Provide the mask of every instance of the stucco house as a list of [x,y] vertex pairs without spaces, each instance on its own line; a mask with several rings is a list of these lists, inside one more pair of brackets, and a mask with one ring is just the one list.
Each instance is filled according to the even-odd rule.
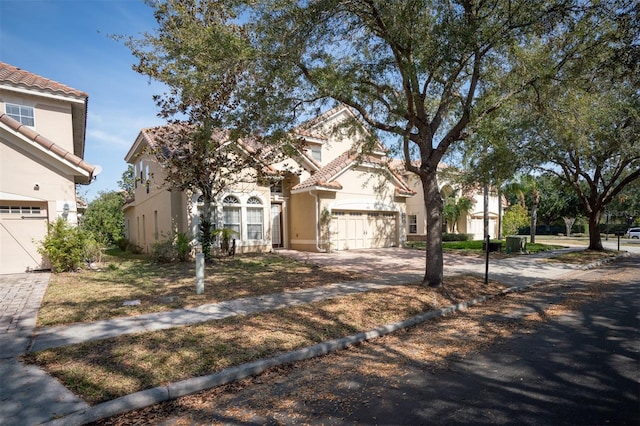
[[20,273],[45,267],[42,257],[37,253],[37,242],[42,240],[47,232],[47,224],[61,216],[71,223],[77,223],[76,184],[90,183],[97,169],[83,160],[85,144],[86,116],[88,96],[83,92],[10,65],[0,62],[0,274]]
[[[443,232],[453,233],[470,234],[472,240],[482,240],[484,235],[484,215],[483,188],[479,185],[466,189],[446,178],[456,172],[442,162],[438,167],[439,175],[438,185],[443,199],[450,197],[457,199],[464,197],[471,200],[471,209],[461,213],[456,223],[450,223],[443,219]],[[407,222],[407,239],[411,241],[424,240],[426,235],[426,215],[422,186],[419,176],[405,171],[401,173],[411,189],[415,192],[416,196],[408,199],[406,204]],[[500,210],[499,206],[500,200],[496,188],[491,188],[489,194],[489,233],[492,238],[498,236],[499,218]],[[394,167],[399,171],[404,167],[401,163],[395,162]],[[442,173],[445,169],[449,169],[447,173]],[[504,197],[502,201],[504,208],[505,204]]]
[[[303,140],[305,148],[284,163],[267,165],[278,175],[271,182],[237,185],[222,194],[212,207],[213,215],[212,220],[217,228],[230,228],[237,232],[237,248],[238,252],[268,251],[274,248],[286,248],[304,251],[323,251],[398,246],[404,244],[406,231],[406,203],[415,193],[400,175],[389,168],[383,146],[366,155],[360,155],[353,149],[354,141],[364,136],[365,129],[354,133],[341,130],[341,123],[356,118],[348,107],[337,107],[296,128],[295,136]],[[154,244],[177,232],[197,233],[202,199],[200,195],[171,190],[164,182],[164,173],[160,165],[146,147],[153,143],[153,129],[143,129],[124,159],[134,166],[137,179],[134,198],[125,205],[126,237],[148,253]]]

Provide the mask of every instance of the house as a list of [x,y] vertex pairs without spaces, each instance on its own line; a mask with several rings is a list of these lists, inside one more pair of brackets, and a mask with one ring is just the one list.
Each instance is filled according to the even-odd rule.
[[[405,240],[407,200],[415,195],[402,177],[387,166],[387,160],[382,146],[363,156],[354,149],[354,142],[367,136],[364,128],[355,132],[346,131],[344,122],[356,119],[349,108],[342,106],[330,110],[298,127],[293,133],[304,142],[304,148],[295,156],[280,163],[268,165],[279,177],[268,182],[232,186],[218,198],[212,207],[214,227],[234,229],[237,233],[237,248],[239,252],[268,251],[274,248],[285,248],[304,251],[323,251],[386,247],[402,245]],[[193,235],[197,234],[202,202],[201,195],[172,190],[165,184],[163,168],[146,148],[153,144],[153,129],[143,129],[124,159],[134,166],[137,182],[134,199],[125,205],[126,237],[148,253],[154,244],[167,238],[174,232],[187,232]]]
[[42,257],[37,253],[37,243],[47,235],[47,224],[62,216],[71,223],[77,223],[76,184],[90,183],[97,169],[83,160],[85,144],[86,116],[88,96],[83,92],[7,64],[0,62],[0,274],[20,273],[45,267]]
[[[439,188],[443,200],[450,198],[457,200],[463,197],[467,198],[471,201],[469,210],[461,212],[455,223],[448,222],[444,217],[443,222],[443,232],[450,233],[470,234],[472,240],[482,240],[484,236],[484,205],[483,188],[478,185],[471,188],[464,188],[452,182],[448,177],[453,173],[452,168],[442,163],[438,167]],[[411,172],[400,172],[411,189],[416,193],[415,197],[408,199],[406,204],[407,220],[407,240],[412,241],[424,240],[426,236],[426,221],[425,206],[421,182],[419,177]],[[489,195],[489,234],[493,237],[498,236],[499,218],[500,211],[499,206],[499,198],[495,188],[491,188]],[[393,166],[399,171],[405,167],[396,161]],[[505,203],[503,198],[503,207]]]

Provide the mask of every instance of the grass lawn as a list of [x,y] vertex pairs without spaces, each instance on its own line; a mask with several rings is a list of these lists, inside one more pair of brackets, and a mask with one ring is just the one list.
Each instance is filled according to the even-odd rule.
[[[347,271],[321,268],[275,254],[246,255],[217,259],[212,265],[206,265],[204,291],[202,295],[195,295],[195,262],[163,264],[153,264],[147,257],[116,251],[109,251],[102,271],[83,270],[76,272],[53,274],[38,316],[37,326],[42,327],[90,321],[191,307],[227,300],[313,287],[330,283],[342,282],[365,278],[361,275]],[[139,305],[123,306],[124,301],[139,300]]]
[[443,289],[434,290],[410,284],[288,308],[247,316],[230,318],[161,331],[128,335],[65,347],[46,350],[25,356],[25,361],[39,365],[86,401],[93,404],[141,390],[192,377],[209,374],[235,365],[328,340],[371,329],[384,324],[402,320],[417,314],[446,306],[484,294],[494,293],[505,286],[491,281],[486,287],[480,277],[460,276],[451,279]]
[[[485,286],[482,278],[470,276],[449,277],[442,289],[428,289],[412,283],[254,315],[236,317],[166,330],[128,335],[33,353],[24,357],[25,362],[39,365],[86,401],[93,404],[145,389],[192,377],[213,373],[228,367],[362,331],[489,293],[495,293],[505,286],[494,281]],[[250,296],[318,286],[332,283],[366,278],[362,275],[319,267],[274,254],[244,255],[219,260],[207,267],[204,295],[195,295],[195,278],[192,264],[155,265],[141,257],[112,252],[103,271],[87,271],[53,275],[38,320],[39,325],[63,324],[173,309]],[[616,252],[595,253],[582,251],[555,260],[565,262],[587,262]],[[137,299],[142,302],[137,306],[122,306],[123,301]]]
[[545,260],[551,262],[557,262],[573,264],[586,264],[605,259],[616,256],[620,253],[613,250],[595,251],[591,250],[581,250],[561,254]]
[[[459,254],[470,255],[478,254],[483,251],[483,240],[474,240],[472,241],[449,241],[443,242],[443,249],[446,251],[454,251]],[[535,253],[563,248],[567,246],[555,244],[531,243],[527,242],[526,247],[527,253]],[[425,249],[425,243],[413,241],[407,243],[409,247],[419,249]],[[492,243],[500,242],[502,247],[501,257],[506,257],[506,240],[491,240]],[[498,253],[492,253],[492,256],[496,256]],[[520,254],[511,254],[511,256],[517,256]]]

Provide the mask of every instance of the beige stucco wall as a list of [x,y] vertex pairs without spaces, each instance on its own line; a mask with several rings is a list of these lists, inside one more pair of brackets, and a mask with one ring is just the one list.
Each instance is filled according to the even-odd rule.
[[310,128],[309,133],[323,135],[326,139],[321,142],[322,163],[324,166],[354,146],[354,141],[362,140],[363,135],[361,131],[351,131],[351,133],[345,129],[340,129],[340,124],[351,117],[349,113],[345,110],[341,110],[336,114]]
[[[316,212],[322,212],[322,205],[319,197],[325,197],[332,196],[332,193],[320,191],[312,191],[292,194],[289,203],[289,227],[288,231],[290,238],[290,248],[295,250],[308,251],[317,251],[316,244]],[[316,207],[316,197],[318,197],[318,207]]]
[[0,94],[0,107],[2,112],[6,112],[5,104],[8,103],[34,107],[34,130],[43,135],[61,147],[70,152],[74,152],[73,145],[73,131],[72,124],[71,105],[68,101],[12,92],[2,91]]
[[[0,206],[40,207],[39,213],[30,215],[0,214],[0,218],[2,254],[0,260],[0,274],[23,272],[28,269],[38,269],[48,266],[37,252],[37,247],[46,234],[46,226],[59,217],[65,218],[69,223],[76,224],[78,219],[75,187],[73,171],[58,158],[48,153],[44,153],[21,136],[6,130],[0,130],[0,192],[6,194],[5,199],[0,200]],[[67,151],[74,153],[71,100],[67,101],[1,90],[0,95],[0,112],[6,112],[6,103],[34,107],[34,130]]]
[[[139,246],[147,253],[151,252],[154,243],[168,239],[175,232],[185,232],[195,239],[199,231],[199,213],[197,201],[199,194],[189,194],[176,190],[169,191],[164,179],[165,175],[163,170],[151,154],[141,154],[130,160],[134,166],[134,172],[137,180],[135,188],[135,201],[125,208],[125,220],[128,239]],[[239,199],[241,210],[241,235],[236,236],[237,252],[263,252],[271,249],[270,230],[270,187],[249,184],[234,185],[218,197],[220,201],[227,195],[234,195]],[[247,200],[254,196],[262,200],[263,216],[263,239],[250,241],[247,237],[246,217]],[[222,219],[222,205],[212,206],[212,212],[216,221]]]
[[[473,235],[472,239],[482,239],[484,231],[483,228],[483,219],[484,209],[482,188],[478,188],[466,196],[471,196],[475,201],[470,212],[466,215],[460,217],[456,224],[456,232],[461,233],[468,233]],[[422,236],[426,235],[426,218],[424,200],[421,183],[418,177],[412,174],[410,174],[404,177],[409,182],[409,186],[417,193],[414,197],[407,199],[406,211],[408,215],[416,215],[417,219],[417,233],[409,235],[409,239],[413,236]],[[492,191],[489,198],[489,212],[490,222],[489,233],[493,237],[498,235],[498,224],[499,200],[496,192]],[[441,191],[449,191],[453,190],[457,196],[461,196],[460,191],[455,190],[449,182],[443,180],[439,182],[439,187]]]

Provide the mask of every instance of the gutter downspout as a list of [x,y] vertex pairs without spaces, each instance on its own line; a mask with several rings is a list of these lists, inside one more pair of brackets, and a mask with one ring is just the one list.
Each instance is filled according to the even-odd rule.
[[316,234],[316,249],[318,252],[325,253],[328,251],[325,249],[320,248],[319,242],[320,233],[319,212],[319,201],[317,193],[315,195],[312,190],[309,190],[309,195],[315,198],[315,207],[314,212],[315,212]]

